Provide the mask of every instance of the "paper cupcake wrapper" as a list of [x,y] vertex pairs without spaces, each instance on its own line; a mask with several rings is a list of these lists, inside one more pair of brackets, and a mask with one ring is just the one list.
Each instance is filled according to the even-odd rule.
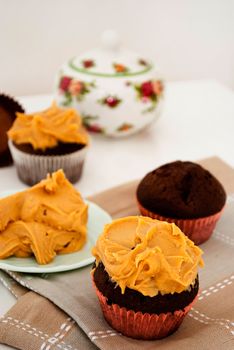
[[55,155],[57,156],[50,155],[48,156],[34,155],[23,152],[16,148],[12,142],[13,141],[9,141],[9,146],[17,171],[19,178],[25,183],[29,185],[33,185],[46,178],[47,174],[62,169],[70,182],[74,183],[79,180],[81,176],[84,162],[88,147],[87,146],[75,152],[69,154],[63,155]]
[[104,316],[106,320],[110,325],[114,329],[126,336],[138,339],[143,339],[147,340],[154,339],[160,339],[165,337],[171,334],[177,330],[181,324],[184,318],[191,308],[196,299],[196,298],[188,305],[182,310],[177,310],[174,312],[162,313],[158,315],[139,312],[140,311],[136,312],[132,310],[127,310],[126,308],[118,306],[117,304],[107,305],[107,298],[95,287],[96,291]]
[[138,202],[138,206],[142,215],[150,217],[157,220],[166,221],[170,223],[175,223],[182,231],[185,234],[196,244],[198,245],[204,242],[209,239],[222,213],[223,209],[219,212],[215,214],[203,218],[191,219],[177,219],[167,217],[154,213],[150,211],[145,208]]

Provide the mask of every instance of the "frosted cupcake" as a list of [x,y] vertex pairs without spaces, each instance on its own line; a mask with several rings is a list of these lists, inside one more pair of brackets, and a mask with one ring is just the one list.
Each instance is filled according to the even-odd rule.
[[28,185],[33,185],[46,177],[47,173],[51,173],[59,169],[63,169],[69,181],[74,182],[78,181],[81,175],[89,141],[88,136],[82,125],[81,118],[74,109],[67,109],[59,107],[54,103],[51,107],[46,110],[32,114],[16,113],[17,117],[11,129],[8,131],[9,145],[19,178]]
[[203,264],[201,257],[202,251],[189,240],[176,225],[144,217],[133,216],[116,220],[105,226],[103,233],[100,235],[92,252],[96,259],[95,266],[92,272],[94,284],[105,319],[116,330],[127,336],[140,339],[160,339],[176,331],[191,307],[197,295],[199,286],[198,277],[198,266]]

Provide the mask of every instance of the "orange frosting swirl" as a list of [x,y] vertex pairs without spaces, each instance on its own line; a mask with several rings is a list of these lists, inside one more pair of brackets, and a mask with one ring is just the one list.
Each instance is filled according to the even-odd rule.
[[61,254],[73,252],[80,250],[86,242],[87,230],[88,206],[84,202],[80,194],[70,183],[66,178],[62,170],[59,170],[36,185],[31,188],[4,198],[0,200],[0,260],[13,255],[19,257],[27,257],[34,254],[36,259],[39,264],[46,264],[52,261],[56,254]]
[[43,150],[57,146],[59,142],[70,143],[88,144],[88,135],[82,126],[81,118],[74,109],[67,109],[58,107],[54,102],[51,107],[43,111],[32,114],[16,113],[17,117],[8,133],[8,137],[16,144],[31,144],[34,149],[39,149]]
[[189,288],[190,285],[194,283],[198,272],[198,265],[203,266],[203,262],[201,256],[203,252],[186,236],[182,232],[175,224],[171,224],[146,217],[138,216],[132,216],[115,220],[110,224],[106,225],[102,234],[100,235],[92,252],[96,259],[96,265],[101,261],[112,280],[116,282],[124,293],[126,287],[136,290],[147,296],[156,296],[159,292],[162,294],[175,293],[179,293]]

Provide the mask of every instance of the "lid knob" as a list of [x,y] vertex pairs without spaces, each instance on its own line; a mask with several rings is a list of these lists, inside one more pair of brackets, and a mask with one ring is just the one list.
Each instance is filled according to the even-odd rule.
[[103,47],[108,50],[115,50],[119,49],[120,45],[120,39],[118,34],[113,30],[108,30],[104,31],[101,38],[102,44]]

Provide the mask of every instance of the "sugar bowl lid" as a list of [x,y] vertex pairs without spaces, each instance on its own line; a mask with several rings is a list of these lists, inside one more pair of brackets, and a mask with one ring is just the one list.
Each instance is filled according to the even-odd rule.
[[102,43],[100,47],[86,52],[72,59],[68,63],[69,67],[74,71],[85,74],[100,77],[127,77],[140,75],[149,72],[153,67],[152,63],[132,51],[122,48],[119,36],[113,30],[107,30],[102,34],[101,43]]

